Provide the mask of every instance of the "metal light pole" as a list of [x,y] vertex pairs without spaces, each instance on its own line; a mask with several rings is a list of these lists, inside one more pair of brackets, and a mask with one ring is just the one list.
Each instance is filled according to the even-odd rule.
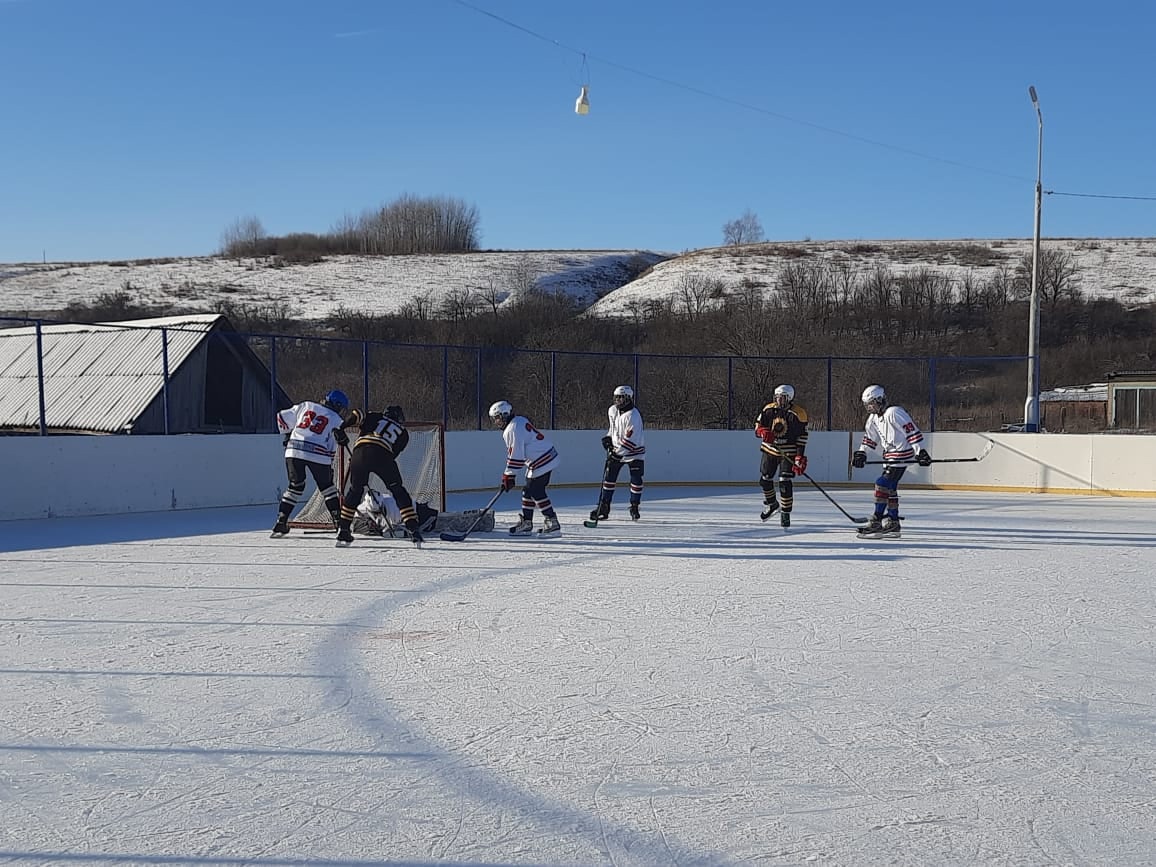
[[1040,325],[1039,270],[1042,201],[1042,152],[1043,130],[1042,115],[1034,86],[1029,86],[1029,94],[1037,115],[1038,123],[1037,176],[1035,191],[1035,207],[1029,318],[1028,377],[1028,392],[1025,404],[1025,415],[1024,432],[1038,432],[1040,428],[1040,410],[1039,406],[1040,384],[1040,350],[1039,329]]

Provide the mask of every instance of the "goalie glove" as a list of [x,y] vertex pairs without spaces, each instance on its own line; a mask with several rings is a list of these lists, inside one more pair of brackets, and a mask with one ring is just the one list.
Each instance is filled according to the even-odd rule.
[[928,466],[932,463],[932,459],[929,453],[926,449],[921,449],[916,456],[916,461],[919,466],[924,467]]
[[866,466],[866,452],[862,451],[857,451],[853,453],[851,464],[853,468],[862,468]]

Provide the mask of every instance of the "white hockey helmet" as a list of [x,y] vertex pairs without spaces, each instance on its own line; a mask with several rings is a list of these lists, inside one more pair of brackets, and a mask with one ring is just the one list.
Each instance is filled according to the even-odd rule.
[[870,385],[863,391],[861,399],[864,406],[868,411],[872,412],[881,413],[886,406],[887,402],[885,392],[882,386],[878,385]]
[[620,385],[614,389],[613,394],[614,398],[624,397],[632,401],[634,396],[634,391],[629,385]]
[[781,395],[785,396],[788,402],[793,402],[795,395],[795,390],[793,386],[788,384],[781,384],[775,388],[773,395],[778,398]]
[[504,400],[499,400],[491,405],[489,409],[489,417],[495,422],[499,422],[505,426],[514,415],[512,404]]

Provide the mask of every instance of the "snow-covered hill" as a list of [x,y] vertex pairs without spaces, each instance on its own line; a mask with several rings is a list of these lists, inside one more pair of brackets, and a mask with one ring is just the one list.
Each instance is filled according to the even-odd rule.
[[[899,275],[925,269],[949,278],[957,286],[968,275],[978,284],[987,281],[1001,268],[1011,271],[1033,251],[1031,239],[915,241],[844,241],[765,243],[741,249],[715,248],[694,251],[658,264],[647,274],[596,302],[589,312],[606,316],[626,314],[652,298],[686,294],[688,284],[702,286],[702,278],[721,281],[729,291],[746,286],[772,291],[782,270],[789,265],[810,265],[844,274],[850,279],[884,268]],[[1073,266],[1073,282],[1086,297],[1110,297],[1127,304],[1156,303],[1156,239],[1046,239],[1041,249],[1069,255]]]
[[[102,294],[127,291],[137,303],[171,305],[189,311],[210,311],[221,301],[250,305],[279,305],[298,319],[320,319],[341,308],[386,314],[420,301],[430,312],[468,292],[485,305],[505,302],[531,286],[569,294],[597,315],[627,315],[649,300],[683,294],[688,283],[703,278],[719,281],[726,292],[750,286],[772,291],[784,266],[811,263],[857,276],[883,267],[899,273],[928,268],[959,282],[967,275],[982,283],[1001,268],[1012,270],[1032,251],[1030,239],[940,241],[818,241],[765,243],[744,248],[709,248],[676,255],[643,251],[513,251],[382,257],[334,256],[313,264],[287,265],[269,260],[204,258],[112,263],[0,265],[0,310],[10,315],[59,312],[71,303],[90,302]],[[1088,297],[1108,296],[1129,304],[1156,302],[1156,239],[1044,239],[1043,248],[1070,255],[1076,285]]]

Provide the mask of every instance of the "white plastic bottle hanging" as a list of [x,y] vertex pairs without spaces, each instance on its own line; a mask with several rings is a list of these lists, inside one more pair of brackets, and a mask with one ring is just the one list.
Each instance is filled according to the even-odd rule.
[[587,85],[583,85],[575,104],[575,112],[580,115],[584,115],[588,114],[590,110],[588,92],[589,89]]

